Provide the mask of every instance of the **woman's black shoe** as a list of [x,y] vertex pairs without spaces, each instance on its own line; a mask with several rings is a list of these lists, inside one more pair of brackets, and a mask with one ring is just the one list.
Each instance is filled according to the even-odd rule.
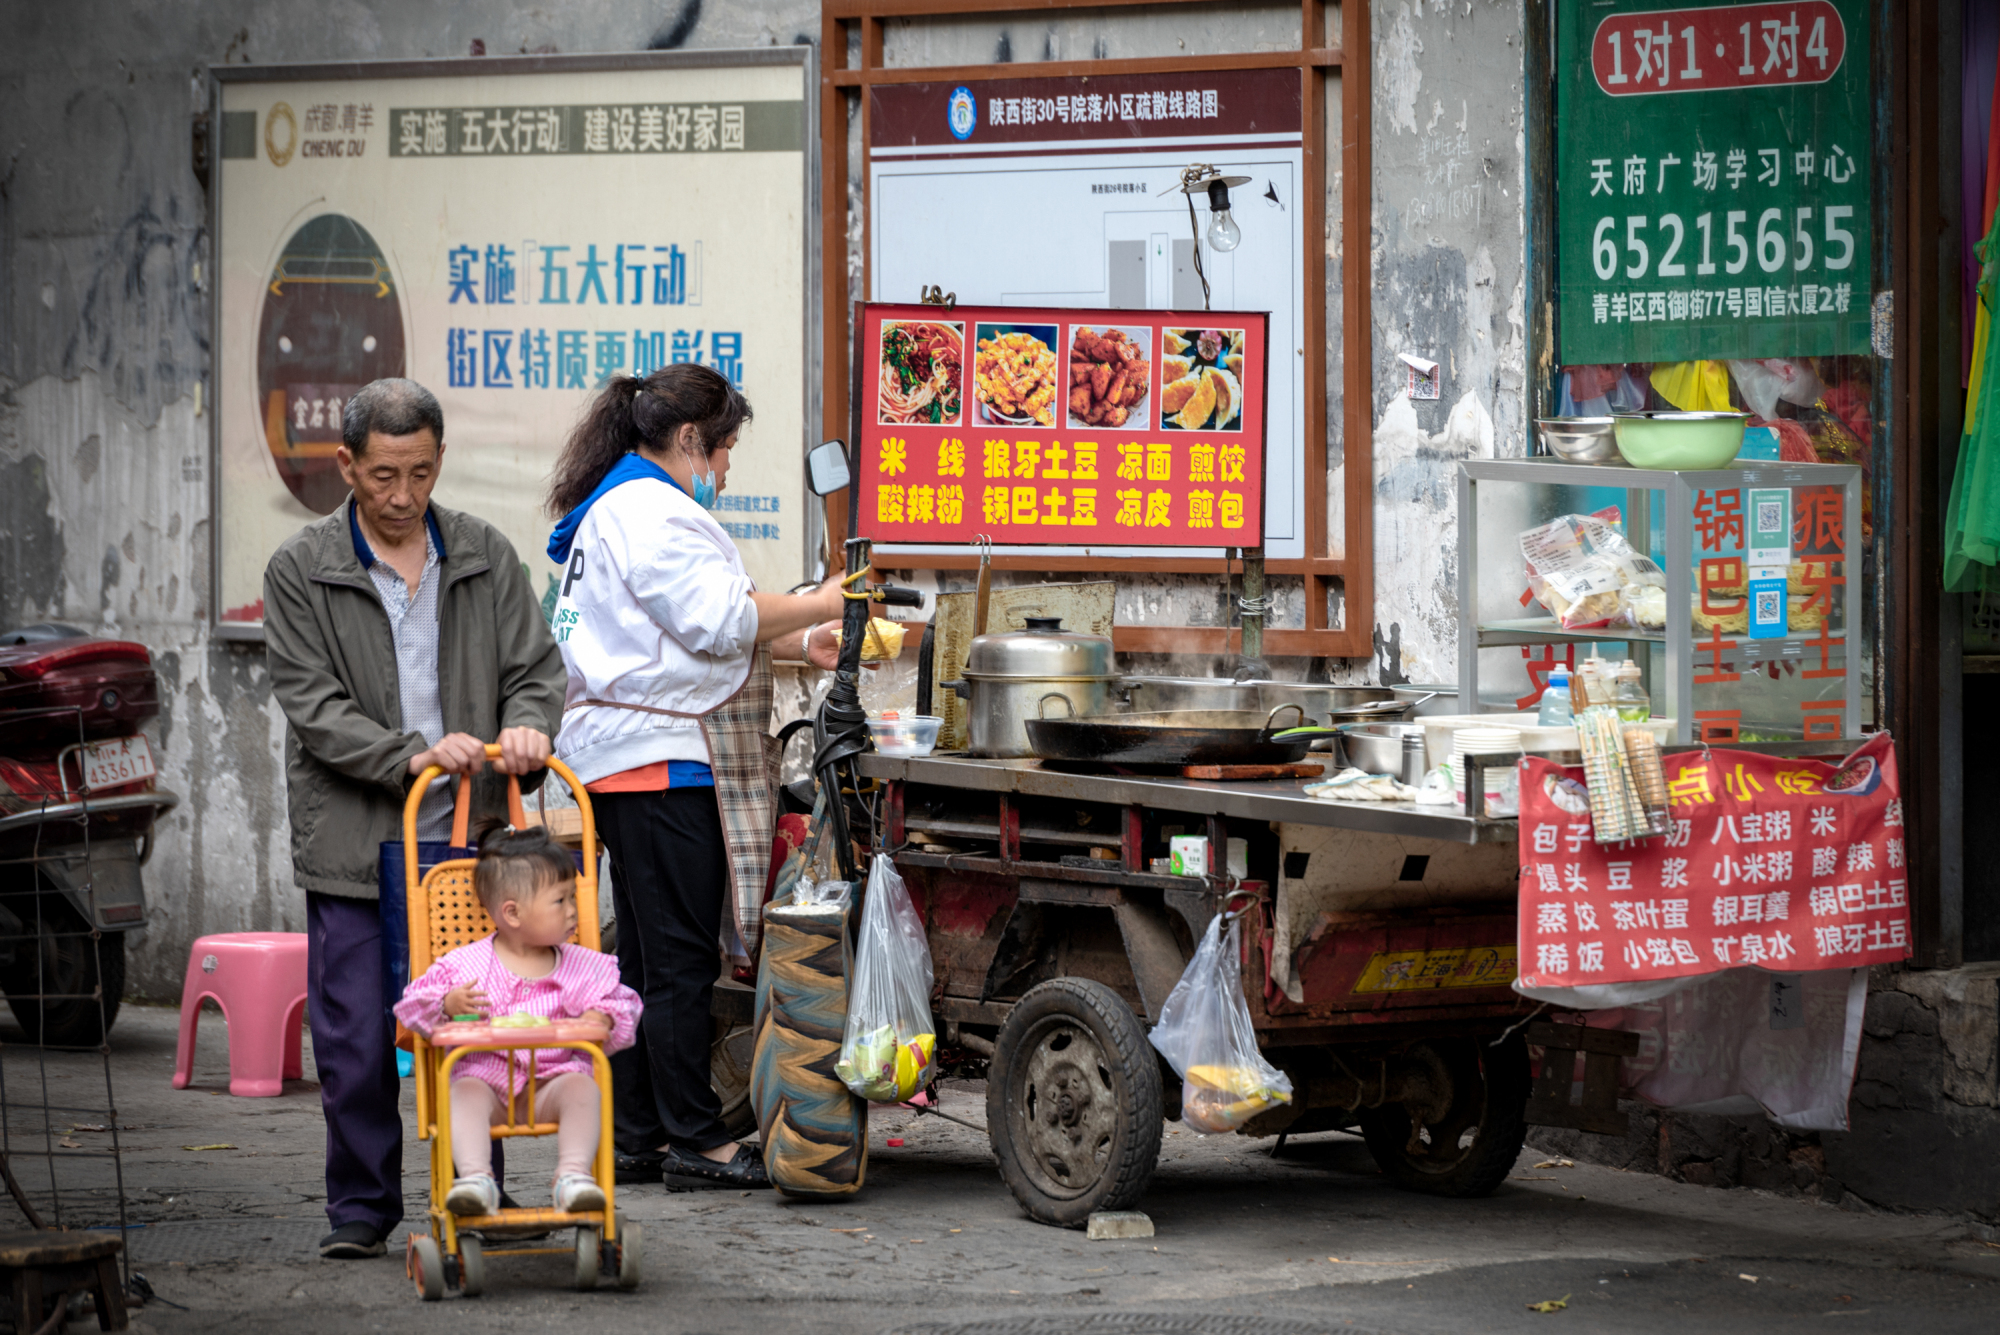
[[662,1181],[662,1165],[666,1157],[662,1152],[655,1150],[632,1154],[618,1153],[614,1155],[615,1183],[620,1186],[656,1183]]
[[739,1144],[732,1158],[724,1163],[715,1162],[698,1153],[678,1146],[672,1147],[665,1153],[660,1169],[666,1177],[694,1178],[720,1186],[759,1188],[769,1185],[760,1150],[749,1145]]

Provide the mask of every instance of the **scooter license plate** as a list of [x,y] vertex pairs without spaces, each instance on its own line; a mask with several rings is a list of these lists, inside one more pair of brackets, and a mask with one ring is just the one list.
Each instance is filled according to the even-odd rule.
[[81,758],[84,788],[94,791],[135,783],[155,776],[157,771],[147,739],[143,735],[86,744],[81,750]]

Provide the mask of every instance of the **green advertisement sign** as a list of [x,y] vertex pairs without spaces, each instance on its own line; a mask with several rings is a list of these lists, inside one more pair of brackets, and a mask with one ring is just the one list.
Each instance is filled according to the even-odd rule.
[[1559,358],[1566,365],[1868,353],[1871,283],[1871,62],[1867,0],[1792,0],[1788,3],[1695,4],[1666,8],[1640,0],[1560,0],[1556,106]]

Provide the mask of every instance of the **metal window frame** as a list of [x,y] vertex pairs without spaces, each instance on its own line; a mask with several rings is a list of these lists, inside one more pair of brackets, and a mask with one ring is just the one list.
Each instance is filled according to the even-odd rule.
[[[1371,303],[1372,120],[1369,4],[1301,0],[1301,38],[1297,49],[1221,55],[884,68],[883,24],[897,18],[1020,14],[1069,8],[1065,0],[821,0],[820,125],[823,329],[827,330],[824,423],[827,436],[859,438],[847,326],[855,298],[847,274],[848,166],[848,98],[858,98],[862,157],[860,170],[861,292],[868,289],[871,88],[906,82],[1296,68],[1302,82],[1305,260],[1302,326],[1311,338],[1325,340],[1327,262],[1323,237],[1326,223],[1325,70],[1341,70],[1342,359],[1343,515],[1337,548],[1328,530],[1325,348],[1305,362],[1303,413],[1306,557],[1266,562],[1270,574],[1301,577],[1305,585],[1305,629],[1266,629],[1263,642],[1269,656],[1373,657],[1374,618]],[[1048,572],[1224,574],[1231,563],[1212,558],[1017,555],[995,557],[996,568]],[[1114,646],[1124,652],[1231,653],[1241,637],[1230,627],[1118,626]],[[964,555],[896,556],[899,568],[971,570],[977,557]],[[825,514],[831,551],[845,538],[845,501],[827,500]],[[1200,3],[1205,0],[1097,0],[1101,9]],[[1329,626],[1328,598],[1336,583],[1342,588],[1343,626]],[[1338,13],[1342,43],[1328,45],[1329,9]],[[858,31],[859,64],[848,64],[849,31]]]

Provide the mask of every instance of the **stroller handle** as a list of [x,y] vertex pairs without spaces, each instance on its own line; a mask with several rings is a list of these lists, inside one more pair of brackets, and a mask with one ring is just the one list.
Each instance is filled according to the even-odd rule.
[[[417,814],[432,782],[445,773],[441,766],[431,765],[416,777],[404,806],[403,833],[406,889],[413,901],[419,886],[417,839]],[[580,810],[583,860],[582,874],[594,887],[598,860],[593,811],[584,783],[561,761],[551,755],[545,766],[566,783]],[[451,839],[454,847],[465,847],[469,832],[471,775],[463,775],[458,782]],[[528,824],[522,801],[518,775],[507,775],[508,822],[520,829]],[[498,743],[487,743],[484,751],[489,760],[497,759],[502,752]]]

